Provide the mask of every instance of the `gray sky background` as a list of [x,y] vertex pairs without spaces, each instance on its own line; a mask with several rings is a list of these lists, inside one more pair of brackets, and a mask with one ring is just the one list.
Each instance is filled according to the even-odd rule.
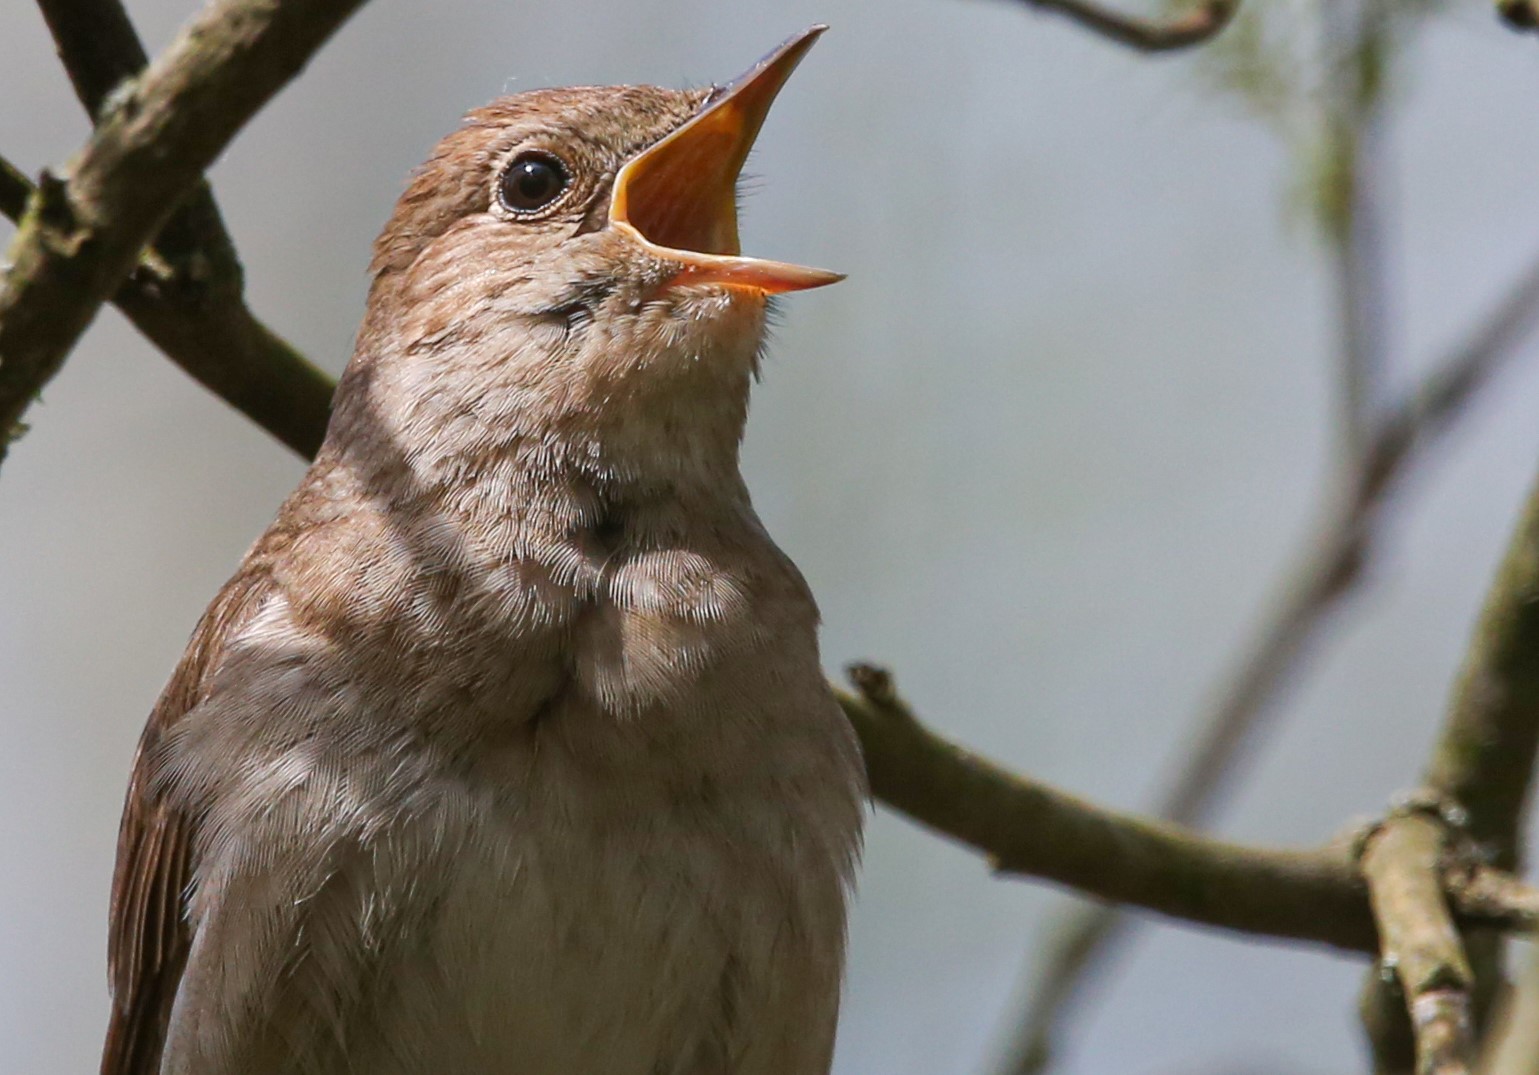
[[[1214,679],[1241,644],[1319,500],[1329,447],[1332,305],[1320,249],[1285,197],[1292,170],[1279,142],[1201,80],[1191,56],[1143,60],[1013,4],[980,0],[648,0],[638,3],[375,0],[233,146],[213,172],[217,193],[247,265],[252,305],[326,368],[341,369],[361,310],[367,249],[411,168],[465,110],[507,90],[589,82],[701,83],[733,75],[789,33],[818,20],[833,26],[792,81],[761,138],[743,230],[746,250],[848,270],[846,284],[789,299],[747,437],[747,473],[763,516],[821,597],[829,669],[861,657],[889,663],[920,713],[945,732],[1008,763],[1111,805],[1141,806],[1168,772]],[[61,1075],[94,1070],[105,1014],[104,923],[115,830],[134,740],[196,617],[301,472],[299,460],[194,385],[107,311],[29,417],[34,426],[0,473],[0,1020],[0,1074]],[[1241,778],[1222,828],[1247,840],[1317,842],[1414,779],[1484,586],[1539,458],[1539,348],[1531,348],[1406,497],[1385,564],[1288,705],[1285,722]],[[1398,383],[1442,353],[1539,248],[1539,126],[1523,103],[1539,93],[1539,51],[1469,1],[1440,16],[1410,42],[1387,158]],[[837,1072],[945,1075],[982,1072],[1021,965],[1058,897],[1042,886],[990,877],[980,859],[877,811],[857,906]],[[1063,1061],[1066,1074],[1343,1073],[1359,1065],[1353,1009],[1359,963],[1164,925],[1143,934]],[[0,3],[0,151],[29,170],[65,158],[87,131],[31,4]],[[159,47],[193,8],[189,0],[133,0],[129,6],[151,46]]]

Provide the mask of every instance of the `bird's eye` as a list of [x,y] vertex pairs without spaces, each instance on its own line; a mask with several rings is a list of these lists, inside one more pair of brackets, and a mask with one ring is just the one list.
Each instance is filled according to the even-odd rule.
[[530,152],[518,155],[502,174],[499,190],[500,200],[506,208],[516,213],[531,213],[544,208],[556,200],[566,188],[569,182],[568,174],[563,164],[555,157],[545,153]]

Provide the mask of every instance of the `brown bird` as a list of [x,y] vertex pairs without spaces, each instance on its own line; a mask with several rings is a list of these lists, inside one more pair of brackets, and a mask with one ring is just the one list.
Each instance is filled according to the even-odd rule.
[[738,449],[763,340],[767,295],[836,281],[834,273],[739,256],[734,186],[771,100],[822,28],[797,36],[729,87],[679,91],[649,87],[553,89],[504,98],[471,114],[416,173],[375,248],[368,308],[320,456],[201,620],[145,731],[128,794],[113,892],[109,948],[113,1003],[104,1075],[812,1075],[829,1071],[842,968],[847,890],[858,851],[865,793],[858,747],[820,672],[814,602],[802,577],[761,527],[738,470]]

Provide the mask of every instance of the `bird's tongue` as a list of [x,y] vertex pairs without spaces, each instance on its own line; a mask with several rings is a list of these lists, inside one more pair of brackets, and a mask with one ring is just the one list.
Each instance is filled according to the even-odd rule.
[[843,274],[808,267],[740,256],[735,199],[738,175],[776,95],[824,27],[816,26],[789,40],[710,100],[695,117],[629,161],[617,174],[610,210],[611,225],[628,231],[655,255],[680,264],[679,282],[717,283],[775,293],[817,287],[843,279]]

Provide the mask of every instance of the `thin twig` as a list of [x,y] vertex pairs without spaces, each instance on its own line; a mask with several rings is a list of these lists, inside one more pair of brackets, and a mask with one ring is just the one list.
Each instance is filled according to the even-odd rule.
[[1472,861],[1461,864],[1445,865],[1443,876],[1445,885],[1454,901],[1467,912],[1483,918],[1488,912],[1483,907],[1504,916],[1520,916],[1532,924],[1524,929],[1529,933],[1539,928],[1539,889],[1516,879],[1513,875],[1498,869],[1489,869]]
[[[1235,844],[1162,822],[1108,810],[1013,773],[946,740],[924,727],[897,694],[887,673],[862,664],[849,670],[859,693],[835,692],[860,737],[873,791],[883,802],[927,827],[984,853],[1000,872],[1046,879],[1099,899],[1128,904],[1177,919],[1261,936],[1312,942],[1360,952],[1376,952],[1376,937],[1364,882],[1348,849],[1334,846],[1313,850],[1276,850]],[[1511,910],[1485,898],[1460,916],[1497,928],[1528,928],[1533,922],[1527,897]]]
[[143,248],[243,124],[285,84],[363,0],[217,0],[198,14],[166,51],[114,101],[87,143],[67,167],[68,180],[44,180],[20,223],[0,285],[0,439],[9,436],[96,313],[135,265]]
[[1342,442],[1338,456],[1349,471],[1360,463],[1368,451],[1389,361],[1389,328],[1386,306],[1387,277],[1378,178],[1381,114],[1379,105],[1388,26],[1381,0],[1352,0],[1326,5],[1322,10],[1328,91],[1322,97],[1323,168],[1318,182],[1317,215],[1328,242],[1335,283],[1339,352],[1338,426]]
[[1206,42],[1218,34],[1232,19],[1238,9],[1240,0],[1206,0],[1189,12],[1162,22],[1116,12],[1086,0],[1020,0],[1027,6],[1060,14],[1103,37],[1135,50],[1150,53],[1180,50]]
[[[1372,391],[1383,368],[1388,332],[1383,316],[1384,264],[1376,233],[1378,188],[1367,171],[1375,162],[1372,152],[1380,116],[1378,105],[1387,48],[1387,23],[1382,0],[1351,0],[1323,8],[1323,27],[1328,76],[1323,112],[1327,167],[1323,213],[1336,269],[1345,375],[1342,388],[1346,450],[1355,464],[1362,466],[1372,445],[1360,435],[1372,401],[1361,394]],[[1360,992],[1358,1010],[1376,1075],[1398,1075],[1421,1070],[1431,1063],[1421,1024],[1413,1025],[1413,1018],[1430,1000],[1410,988],[1406,979],[1380,969],[1368,972]],[[1456,934],[1452,940],[1465,971],[1461,987],[1449,993],[1450,1003],[1461,1005],[1463,1044],[1458,1062],[1460,1075],[1467,1065],[1471,988],[1476,974]],[[1395,967],[1391,935],[1384,933],[1385,967]],[[1483,979],[1497,972],[1486,952],[1479,951]],[[1435,879],[1413,876],[1410,881],[1435,886]],[[1336,42],[1346,43],[1337,57]]]

